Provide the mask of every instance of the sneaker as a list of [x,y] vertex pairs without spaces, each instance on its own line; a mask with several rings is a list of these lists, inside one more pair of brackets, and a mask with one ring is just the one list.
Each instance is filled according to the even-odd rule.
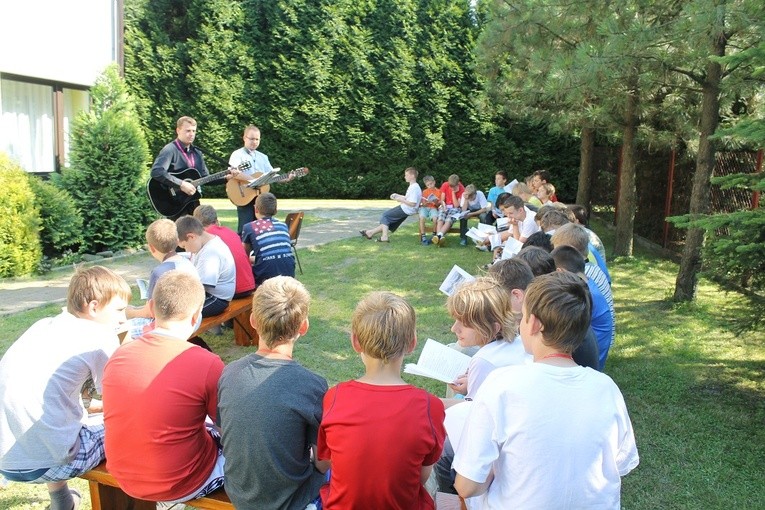
[[425,245],[429,245],[431,244],[431,240],[426,238],[423,238],[422,240],[422,244]]
[[459,242],[460,246],[467,246],[467,240],[465,239],[461,239]]
[[433,235],[430,240],[432,244],[434,244],[438,246],[440,243],[440,239],[437,235]]
[[475,247],[477,250],[485,252],[488,252],[489,250],[488,246],[481,244],[477,244]]

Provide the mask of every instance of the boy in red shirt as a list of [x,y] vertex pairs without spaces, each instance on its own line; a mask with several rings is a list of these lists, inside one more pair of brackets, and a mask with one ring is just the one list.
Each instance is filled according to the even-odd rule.
[[454,215],[461,213],[460,202],[465,189],[457,174],[451,174],[447,181],[443,183],[440,189],[441,190],[443,202],[438,219],[436,234],[432,237],[431,241],[438,246],[441,246],[445,235],[449,230],[455,219]]
[[326,393],[323,404],[323,415],[318,438],[317,467],[322,470],[332,467],[330,482],[321,489],[322,502],[325,509],[388,508],[434,509],[434,501],[423,486],[442,450],[445,434],[443,405],[439,399],[423,390],[404,383],[400,374],[404,356],[412,352],[416,345],[415,310],[402,298],[388,292],[374,292],[359,303],[353,315],[351,341],[353,349],[360,354],[366,370],[362,378],[339,384]]
[[205,298],[205,291],[197,276],[178,270],[171,270],[162,275],[155,286],[149,305],[156,322],[155,329],[119,347],[106,364],[103,379],[106,466],[126,493],[136,498],[167,503],[175,503],[200,498],[222,486],[224,476],[219,434],[208,417],[215,419],[217,412],[217,385],[224,366],[220,358],[212,353],[186,341],[201,320],[201,311]]

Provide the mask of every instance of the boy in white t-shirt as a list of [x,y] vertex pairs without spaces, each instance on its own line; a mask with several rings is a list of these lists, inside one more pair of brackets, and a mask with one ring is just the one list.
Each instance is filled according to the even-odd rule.
[[416,214],[422,198],[422,191],[417,181],[418,172],[414,167],[410,167],[405,170],[404,177],[406,181],[409,185],[405,195],[401,195],[395,192],[389,197],[401,204],[384,212],[380,219],[380,223],[376,228],[365,230],[361,230],[360,234],[370,241],[378,232],[380,235],[376,242],[389,242],[389,233],[395,232],[408,216]]
[[571,356],[589,327],[591,300],[586,284],[574,275],[559,272],[540,276],[527,288],[520,327],[524,347],[534,358],[534,363],[497,369],[488,376],[475,398],[458,445],[453,465],[457,473],[455,488],[468,503],[471,508],[493,509],[506,508],[620,508],[621,478],[637,466],[639,459],[632,427],[624,400],[617,386],[607,375],[576,365]]

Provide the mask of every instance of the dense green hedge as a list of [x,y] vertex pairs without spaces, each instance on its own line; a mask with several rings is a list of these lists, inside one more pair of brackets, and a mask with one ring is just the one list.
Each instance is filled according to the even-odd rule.
[[[174,136],[175,120],[189,114],[199,121],[197,142],[207,151],[206,159],[212,171],[222,166],[214,157],[225,159],[240,145],[243,126],[253,123],[262,127],[262,149],[283,171],[307,165],[313,171],[305,178],[274,187],[274,192],[284,197],[355,198],[382,198],[403,187],[402,170],[412,165],[442,181],[453,172],[484,190],[492,185],[494,173],[501,168],[520,179],[541,167],[552,171],[560,198],[574,200],[578,162],[578,143],[571,137],[550,135],[544,126],[486,116],[472,103],[480,87],[474,71],[473,46],[480,27],[470,2],[462,0],[398,0],[387,2],[351,2],[292,0],[191,0],[184,2],[132,0],[126,1],[126,80],[135,99],[152,155]],[[222,186],[211,186],[204,191],[222,196]]]

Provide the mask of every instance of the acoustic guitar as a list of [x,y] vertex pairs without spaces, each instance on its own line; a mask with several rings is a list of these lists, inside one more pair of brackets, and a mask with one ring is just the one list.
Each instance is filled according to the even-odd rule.
[[[180,190],[180,186],[173,185],[169,186],[153,178],[147,182],[147,194],[152,205],[158,213],[166,217],[172,217],[181,213],[189,203],[199,200],[201,196],[199,186],[224,177],[231,169],[226,170],[202,177],[196,168],[188,168],[175,172],[168,172],[173,176],[190,183],[196,187],[197,191],[192,195],[188,195]],[[251,168],[251,162],[247,161],[236,167],[239,171]]]
[[[270,184],[285,181],[293,177],[301,177],[309,173],[308,167],[302,167],[291,171],[286,175],[275,174],[264,184],[259,186],[255,186],[264,175],[261,171],[249,176],[241,175],[247,180],[241,180],[236,177],[229,180],[226,185],[226,193],[231,202],[238,206],[245,206],[251,203],[257,196],[270,190]],[[264,174],[267,176],[271,174]]]

